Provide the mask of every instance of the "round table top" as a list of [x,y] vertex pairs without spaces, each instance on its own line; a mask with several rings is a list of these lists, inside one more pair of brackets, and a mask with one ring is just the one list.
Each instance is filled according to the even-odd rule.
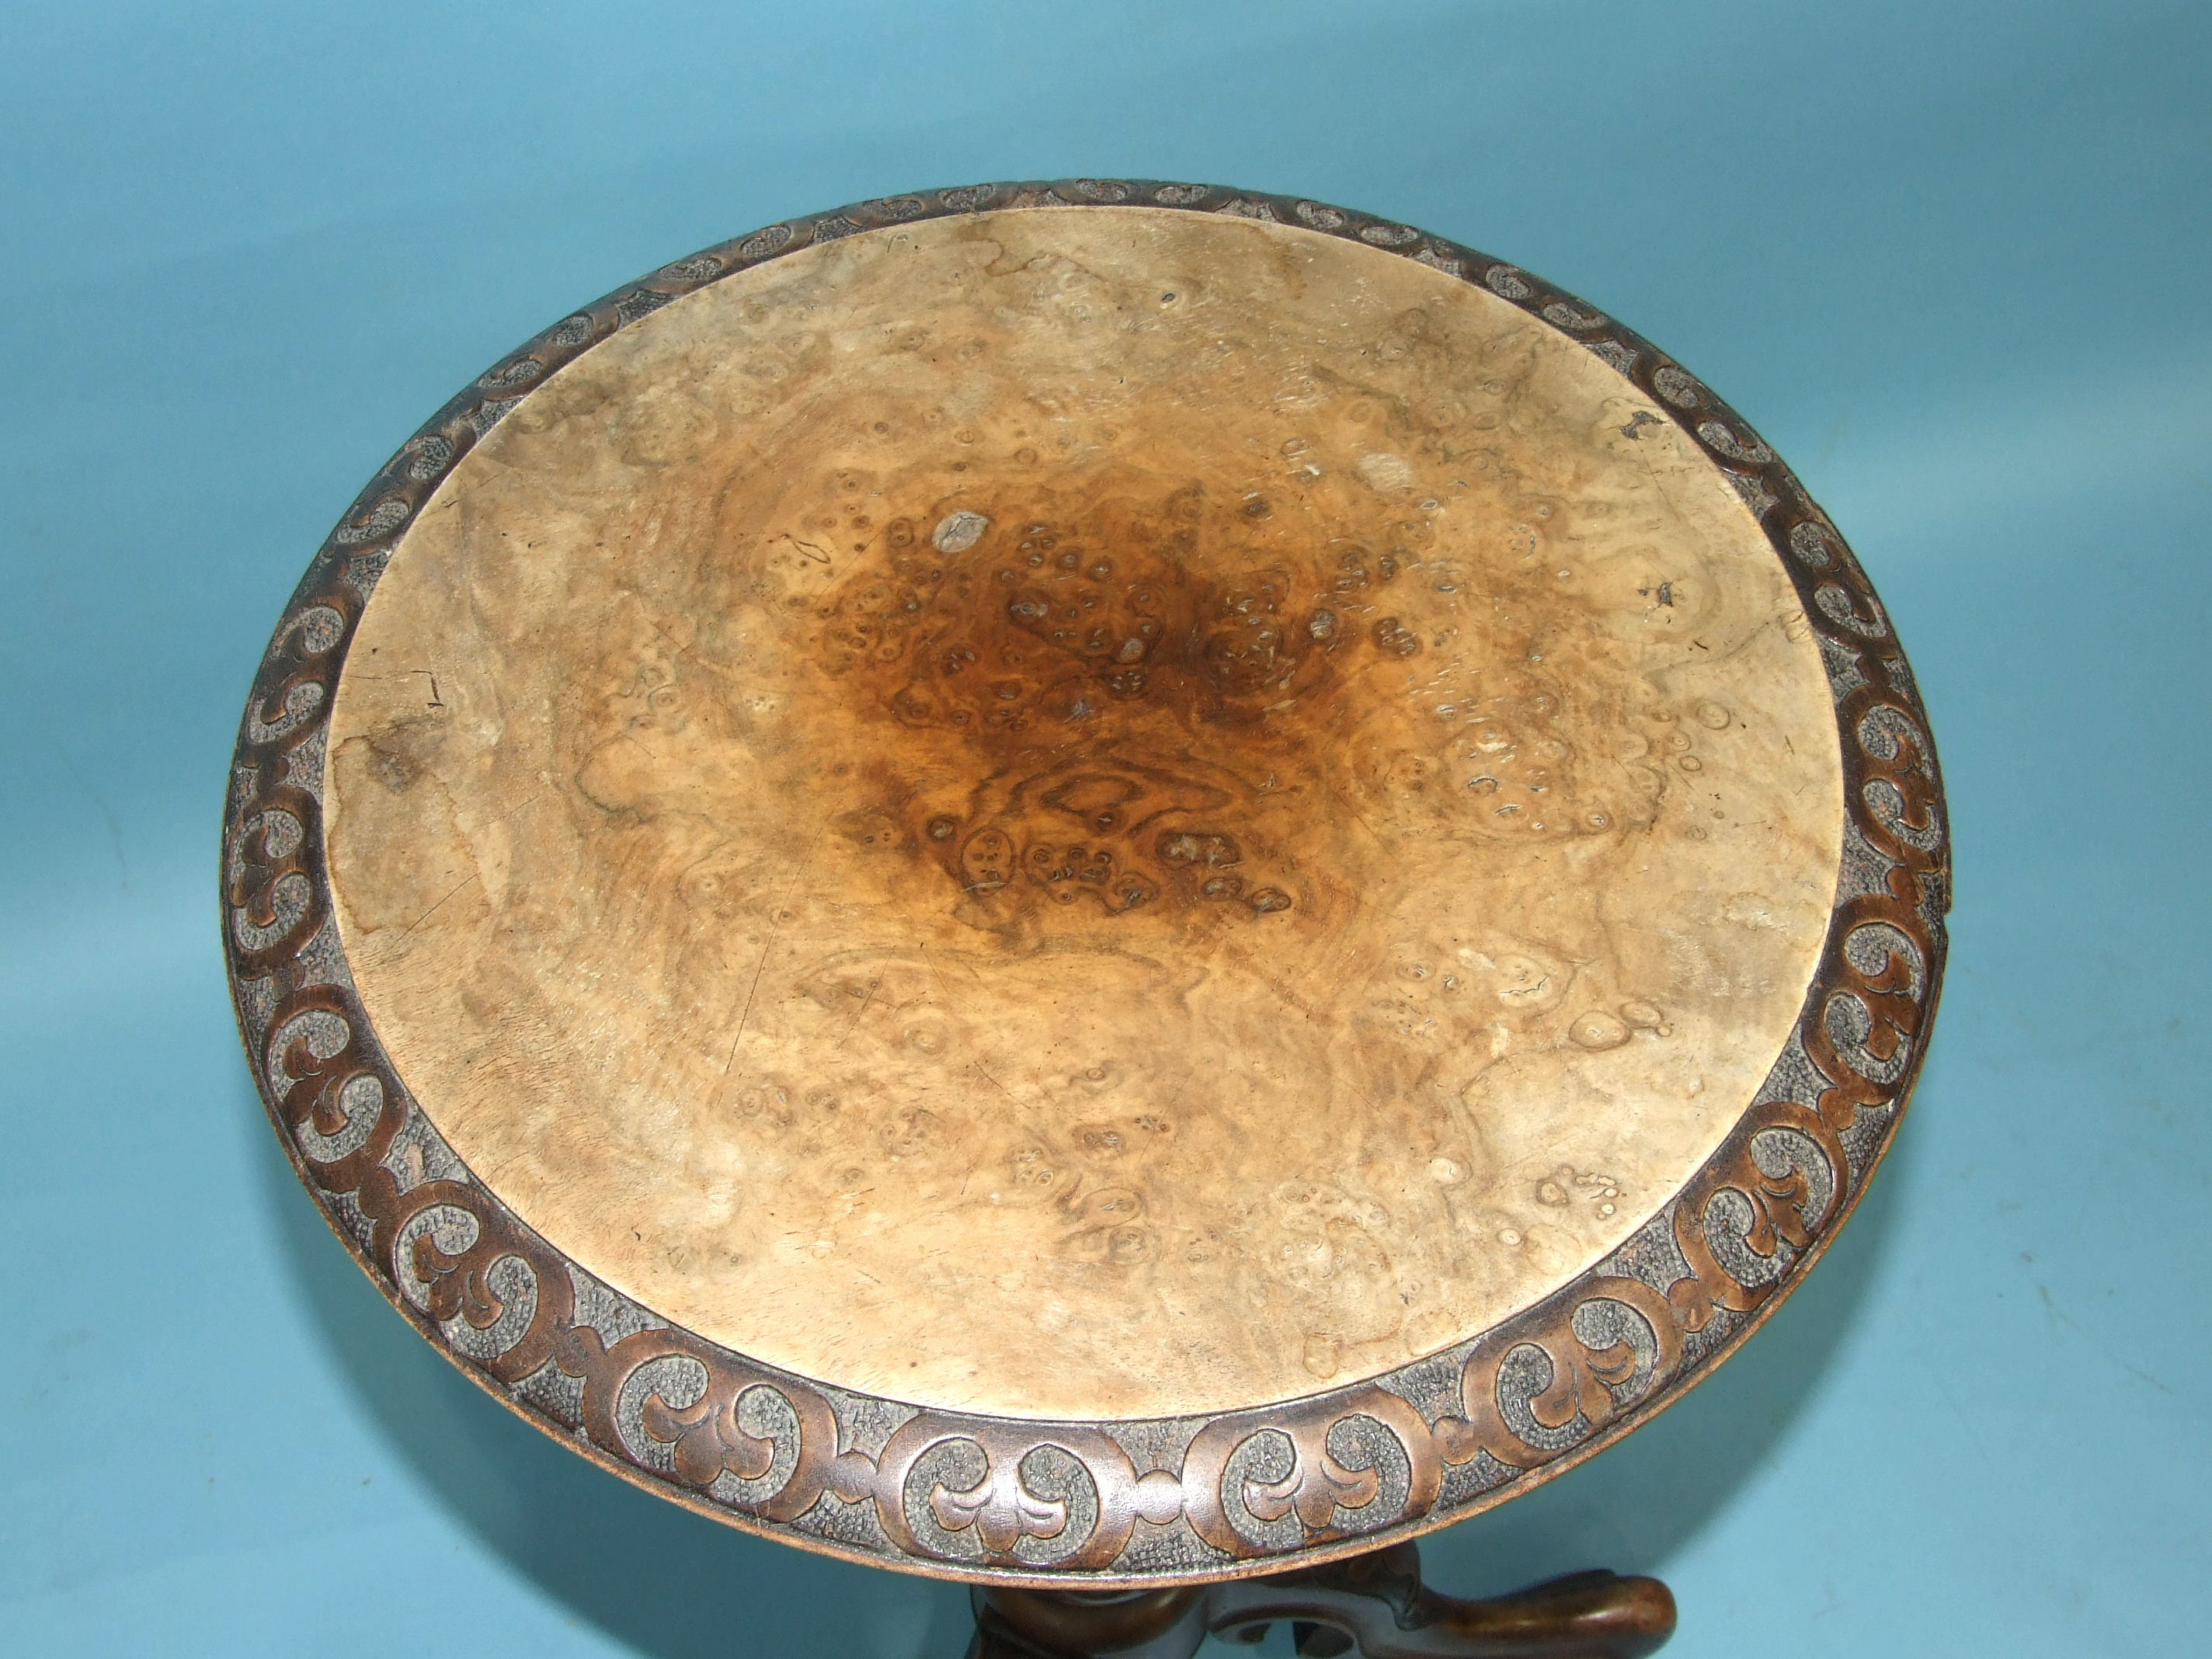
[[503,1397],[634,1479],[796,1541],[962,1577],[1201,1578],[1375,1543],[1505,1498],[1632,1425],[1750,1328],[1856,1198],[1910,1088],[1940,969],[1944,854],[1933,751],[1888,623],[1830,525],[1747,427],[1646,343],[1511,266],[1343,210],[1216,190],[1082,183],[901,198],[754,234],[626,289],[503,362],[400,453],[325,549],[278,633],[242,738],[227,851],[234,980],[265,1091],[313,1188],[403,1310]]

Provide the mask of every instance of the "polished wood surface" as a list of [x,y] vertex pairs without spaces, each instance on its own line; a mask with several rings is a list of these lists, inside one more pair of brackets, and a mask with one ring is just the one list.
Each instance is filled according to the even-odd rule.
[[381,1040],[436,1127],[527,1224],[595,1274],[714,1342],[826,1382],[968,1412],[1076,1419],[1231,1409],[1375,1375],[1487,1328],[1600,1259],[1679,1188],[1741,1117],[1798,1015],[1834,899],[1842,813],[1835,715],[1791,586],[1748,512],[1685,434],[1601,361],[1498,299],[1406,260],[1284,226],[1133,210],[984,214],[832,240],[676,301],[563,370],[469,452],[398,544],[353,642],[331,720],[326,781],[331,884],[354,976]]

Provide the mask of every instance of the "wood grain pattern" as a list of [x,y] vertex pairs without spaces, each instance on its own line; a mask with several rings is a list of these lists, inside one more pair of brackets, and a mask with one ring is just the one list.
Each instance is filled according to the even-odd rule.
[[466,455],[401,540],[356,636],[333,712],[326,782],[330,878],[356,985],[386,1048],[438,1128],[526,1223],[598,1276],[712,1340],[807,1376],[951,1410],[1069,1419],[1233,1409],[1370,1376],[1485,1330],[1596,1261],[1680,1188],[1739,1121],[1800,1012],[1834,902],[1843,799],[1830,692],[1792,588],[1751,514],[1684,433],[1603,363],[1500,300],[1407,261],[1284,226],[1136,210],[995,213],[849,235],[700,290],[634,325],[538,390]]

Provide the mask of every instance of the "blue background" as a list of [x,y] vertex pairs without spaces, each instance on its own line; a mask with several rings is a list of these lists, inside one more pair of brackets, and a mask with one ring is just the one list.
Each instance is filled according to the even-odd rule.
[[959,1589],[823,1560],[702,1522],[590,1468],[482,1398],[403,1326],[325,1234],[268,1133],[233,1036],[218,960],[215,850],[226,760],[248,678],[292,580],[355,490],[421,419],[493,358],[582,301],[693,248],[784,216],[918,185],[1087,173],[1200,179],[1334,199],[1414,222],[1540,270],[1655,338],[1723,392],[1795,465],[1855,542],[1915,655],[1948,769],[1959,867],[1953,969],[1931,1062],[1894,1156],[1825,1265],[1743,1354],[1650,1429],[1541,1492],[1430,1540],[1431,1577],[1467,1593],[1596,1564],[1663,1573],[1682,1599],[1681,1656],[2202,1652],[2209,1638],[2206,1222],[2207,509],[2212,509],[2212,10],[2199,3],[1314,3],[808,5],[106,3],[9,9],[0,94],[0,1632],[18,1653],[848,1655],[956,1659],[967,1617]]

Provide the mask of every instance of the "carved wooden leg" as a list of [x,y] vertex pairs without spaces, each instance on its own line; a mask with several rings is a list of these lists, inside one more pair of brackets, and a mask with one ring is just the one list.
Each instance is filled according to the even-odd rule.
[[1201,1586],[1103,1595],[979,1587],[972,1595],[978,1631],[969,1659],[1091,1659],[1091,1656],[1114,1655],[1115,1659],[1190,1659],[1207,1633],[1208,1590]]
[[1291,1621],[1307,1659],[1333,1659],[1356,1648],[1364,1659],[1641,1659],[1662,1646],[1675,1630],[1675,1607],[1670,1592],[1656,1580],[1599,1571],[1577,1574],[1497,1598],[1460,1601],[1422,1586],[1417,1547],[1407,1543],[1331,1565],[1197,1589],[1094,1595],[1052,1591],[979,1589],[975,1595],[979,1632],[970,1659],[1188,1659],[1208,1632],[1232,1640],[1257,1641],[1272,1622]]
[[1417,1547],[1407,1543],[1331,1565],[1212,1587],[1208,1594],[1208,1627],[1224,1632],[1290,1619],[1298,1629],[1300,1652],[1321,1659],[1357,1648],[1365,1659],[1639,1659],[1662,1646],[1675,1629],[1673,1596],[1659,1581],[1600,1571],[1581,1573],[1493,1599],[1460,1601],[1422,1586]]

